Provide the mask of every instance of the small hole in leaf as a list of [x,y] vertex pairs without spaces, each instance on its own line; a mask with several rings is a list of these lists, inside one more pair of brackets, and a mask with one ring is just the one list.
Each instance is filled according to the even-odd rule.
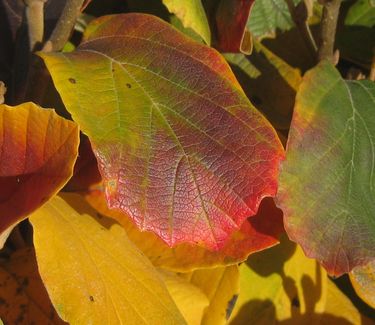
[[89,298],[91,302],[94,302],[94,297],[90,295]]
[[70,78],[68,79],[70,83],[75,84],[76,84],[76,80],[74,78]]
[[126,87],[130,89],[132,87],[131,84],[127,83],[126,82]]
[[236,294],[234,295],[233,295],[231,299],[228,302],[226,310],[226,319],[227,321],[230,317],[237,300],[238,299],[238,295]]
[[300,303],[298,297],[294,297],[292,300],[292,306],[299,308],[300,307]]

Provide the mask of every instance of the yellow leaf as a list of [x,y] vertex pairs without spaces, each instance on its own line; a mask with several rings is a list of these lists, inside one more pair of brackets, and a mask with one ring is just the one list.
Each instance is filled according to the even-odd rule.
[[271,324],[276,321],[293,320],[299,317],[323,312],[326,298],[327,274],[315,260],[306,258],[301,248],[283,237],[281,244],[263,252],[254,254],[244,263],[240,267],[240,293],[231,318],[231,324]]
[[180,275],[202,290],[208,298],[210,303],[204,314],[201,325],[215,325],[226,324],[229,318],[239,293],[239,271],[237,265],[197,270],[193,272]]
[[[72,324],[181,324],[185,323],[156,270],[140,251],[131,243],[122,227],[116,224],[105,227],[95,218],[96,212],[78,200],[82,200],[78,195],[67,195],[63,198],[55,197],[31,215],[30,220],[34,229],[34,241],[39,269],[41,276],[53,303],[60,317]],[[69,203],[70,201],[79,211],[75,210]]]
[[[7,325],[16,324],[20,325],[41,324],[66,324],[58,316],[53,307],[41,280],[37,267],[34,250],[31,248],[24,248],[13,253],[10,258],[2,261],[0,265],[0,315],[2,319]],[[1,320],[0,324],[3,324]]]
[[353,324],[359,324],[363,325],[368,324],[374,324],[374,322],[360,314],[359,312],[347,296],[341,292],[331,280],[328,280],[327,293],[327,300],[325,308],[325,313],[321,317],[321,322],[319,323],[332,325]]
[[366,324],[369,320],[360,314],[350,301],[336,286],[328,277],[326,273],[316,260],[310,259],[305,256],[301,248],[284,237],[281,244],[266,251],[252,255],[247,262],[240,265],[240,294],[230,320],[230,325],[241,324],[292,324],[325,324],[329,325]]
[[182,22],[185,28],[190,28],[202,37],[202,38],[209,46],[211,42],[211,34],[210,29],[204,8],[202,4],[201,0],[187,0],[183,1],[179,0],[163,0],[164,5],[167,7],[170,12],[175,14]]
[[197,287],[186,280],[179,276],[174,273],[162,269],[159,271],[165,283],[170,294],[171,295],[180,311],[189,325],[200,325],[203,315],[205,308],[209,305],[209,301],[206,295]]
[[350,275],[350,279],[355,290],[358,295],[369,305],[375,309],[375,260],[366,265],[354,268]]

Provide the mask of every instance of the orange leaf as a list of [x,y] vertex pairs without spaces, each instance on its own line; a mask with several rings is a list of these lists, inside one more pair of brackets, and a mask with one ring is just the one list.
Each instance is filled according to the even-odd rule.
[[78,125],[59,116],[52,109],[44,109],[32,103],[25,103],[15,107],[0,105],[0,185],[0,233],[21,220],[44,203],[52,196],[59,191],[72,175],[73,166],[77,156],[79,137]]

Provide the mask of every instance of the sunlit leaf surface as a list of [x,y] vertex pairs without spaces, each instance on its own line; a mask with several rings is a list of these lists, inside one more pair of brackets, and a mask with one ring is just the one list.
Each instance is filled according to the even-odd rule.
[[211,251],[195,245],[184,244],[180,244],[172,248],[168,247],[163,241],[154,234],[150,232],[141,232],[131,221],[128,215],[122,212],[108,208],[103,192],[98,189],[92,191],[86,195],[86,198],[93,207],[102,214],[117,220],[126,230],[129,237],[146,255],[150,259],[154,265],[172,270],[185,272],[197,268],[228,265],[245,261],[249,254],[271,247],[278,243],[278,237],[284,230],[282,220],[282,213],[280,209],[276,208],[272,198],[265,198],[260,205],[257,215],[246,220],[239,231],[234,232],[228,241],[220,251]]
[[140,14],[127,14],[102,17],[91,23],[87,30],[83,43],[73,53],[41,53],[67,108],[91,140],[106,188],[107,199],[111,208],[122,210],[130,216],[141,230],[153,231],[171,246],[185,242],[197,244],[213,250],[223,247],[233,232],[240,228],[246,218],[255,214],[262,197],[275,195],[276,189],[279,161],[283,155],[283,150],[275,132],[262,115],[251,105],[235,78],[225,60],[215,50],[193,41],[156,17]]
[[[103,226],[95,217],[96,212],[85,203],[79,195],[64,195],[65,200],[58,196],[53,198],[30,217],[34,232],[34,242],[39,270],[52,302],[61,318],[72,324],[180,324],[185,323],[156,270],[140,251],[130,242],[124,230],[117,224]],[[77,210],[72,207],[68,202],[72,204]]]
[[353,270],[350,274],[350,279],[357,294],[369,305],[375,309],[375,260],[366,265],[357,267],[353,269]]
[[205,310],[201,324],[204,325],[209,325],[213,324],[218,325],[223,325],[227,323],[237,299],[239,291],[239,273],[237,264],[232,266],[204,269],[181,275],[183,277],[199,288],[205,293],[209,300],[209,305]]
[[185,28],[189,28],[193,29],[196,33],[202,37],[206,44],[210,44],[211,40],[211,33],[210,29],[204,8],[202,4],[201,0],[187,0],[183,1],[177,0],[163,0],[164,5],[167,7],[170,12],[175,14],[182,22]]
[[25,103],[18,106],[12,107],[5,105],[0,105],[0,150],[1,154],[0,163],[0,233],[21,220],[45,202],[62,188],[72,175],[73,167],[77,155],[79,140],[79,130],[77,124],[59,116],[51,109],[44,109],[32,103]]
[[209,305],[209,300],[202,290],[196,286],[185,279],[171,272],[160,269],[159,272],[171,296],[175,302],[181,313],[189,325],[201,325],[202,319],[207,306]]

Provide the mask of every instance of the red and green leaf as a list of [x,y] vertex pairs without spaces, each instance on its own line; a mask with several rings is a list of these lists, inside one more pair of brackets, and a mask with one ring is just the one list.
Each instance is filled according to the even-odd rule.
[[221,248],[233,232],[239,229],[246,218],[256,214],[261,199],[266,196],[274,196],[276,191],[279,160],[283,157],[283,150],[274,130],[261,114],[251,105],[224,59],[215,50],[193,41],[156,17],[139,14],[127,14],[99,18],[88,27],[84,41],[73,53],[41,53],[66,107],[88,136],[93,146],[105,185],[107,198],[111,208],[119,209],[129,214],[141,230],[153,231],[171,246],[182,242],[197,243],[211,249]]
[[0,150],[1,154],[0,163],[0,233],[21,220],[44,203],[61,189],[72,175],[73,167],[77,155],[79,140],[79,130],[77,124],[58,116],[52,109],[43,109],[32,103],[25,103],[15,107],[0,104]]
[[363,265],[375,258],[375,122],[374,118],[375,108],[375,83],[368,81],[344,81],[337,70],[329,63],[323,62],[306,74],[297,94],[295,109],[288,141],[286,159],[282,166],[278,196],[278,202],[284,212],[284,221],[287,232],[291,239],[299,243],[304,249],[308,256],[313,257],[322,263],[330,274],[340,275],[351,270],[356,266]]

